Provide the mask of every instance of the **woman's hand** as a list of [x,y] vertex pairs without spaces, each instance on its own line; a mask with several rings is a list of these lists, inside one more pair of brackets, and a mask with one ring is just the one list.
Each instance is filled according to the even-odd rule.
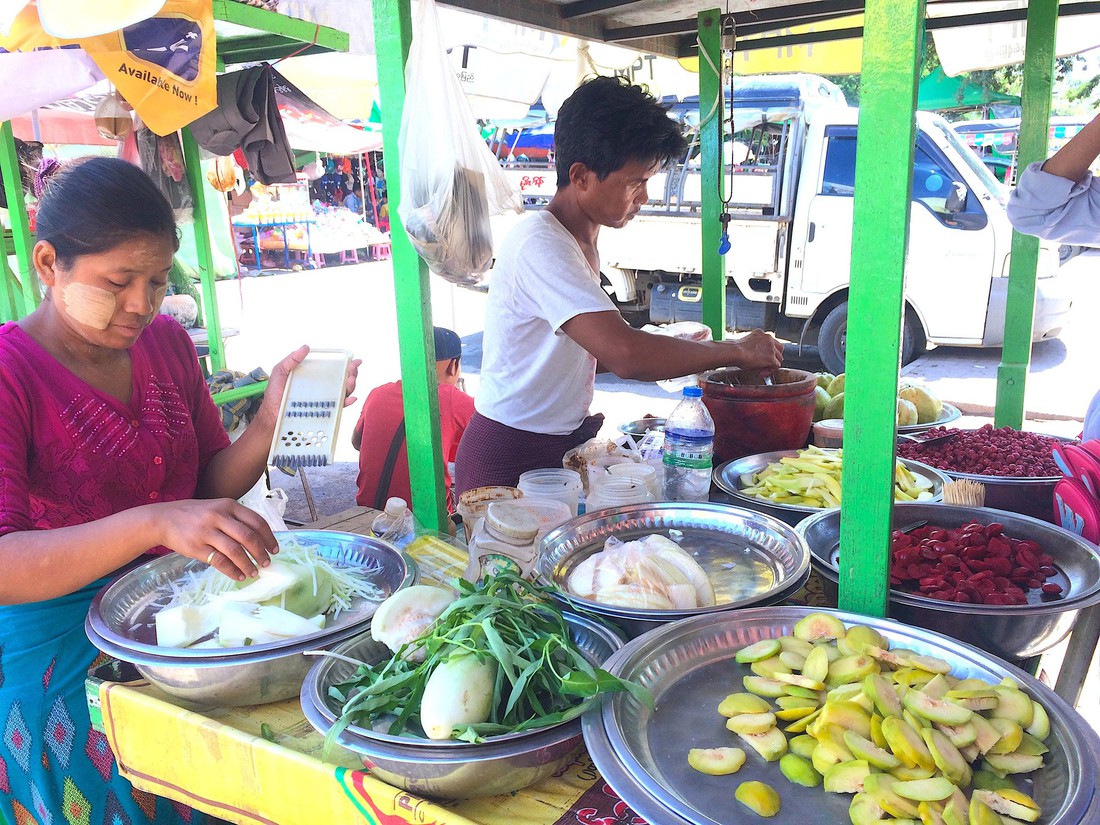
[[353,359],[349,364],[346,378],[344,407],[352,405],[357,400],[353,395],[357,382],[358,370],[362,363],[362,359]]
[[188,500],[149,505],[158,526],[158,543],[170,548],[180,554],[210,564],[224,574],[238,581],[257,576],[258,568],[269,566],[271,555],[278,552],[278,544],[268,524],[258,513],[230,499]]
[[783,355],[783,344],[772,336],[760,329],[755,329],[733,342],[722,342],[720,346],[729,347],[732,352],[728,364],[745,369],[774,370],[781,366]]

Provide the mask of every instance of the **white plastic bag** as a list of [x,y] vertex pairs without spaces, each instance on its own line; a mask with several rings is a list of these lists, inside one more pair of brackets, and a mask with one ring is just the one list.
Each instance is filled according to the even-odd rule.
[[470,286],[479,284],[492,263],[493,253],[489,216],[509,210],[522,211],[520,194],[512,189],[499,164],[480,135],[476,121],[443,45],[435,0],[420,0],[414,35],[405,69],[406,95],[400,131],[401,189],[398,213],[415,249],[424,258],[430,269],[453,283]]
[[286,492],[280,488],[272,490],[268,489],[266,477],[262,475],[256,483],[238,502],[258,513],[265,519],[273,532],[287,531],[288,528],[283,518],[288,500]]

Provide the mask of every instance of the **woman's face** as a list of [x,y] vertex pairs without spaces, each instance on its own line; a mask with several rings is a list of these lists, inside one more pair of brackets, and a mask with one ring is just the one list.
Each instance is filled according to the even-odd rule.
[[61,321],[69,330],[93,345],[116,349],[129,348],[156,316],[166,293],[168,276],[175,250],[174,238],[140,232],[135,237],[101,253],[78,256],[66,266],[59,265],[51,245],[41,241],[36,249],[35,261],[42,279],[49,287]]

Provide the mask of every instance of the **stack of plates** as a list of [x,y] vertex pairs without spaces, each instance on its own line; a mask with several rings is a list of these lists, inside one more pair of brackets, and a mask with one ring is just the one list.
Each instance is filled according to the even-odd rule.
[[[734,661],[736,651],[753,642],[792,633],[795,622],[813,610],[793,607],[767,607],[745,611],[704,616],[662,627],[630,642],[604,665],[622,678],[638,680],[652,691],[656,701],[654,710],[627,694],[615,694],[583,717],[582,726],[587,749],[604,778],[631,808],[649,822],[664,825],[739,825],[760,822],[759,817],[733,800],[733,790],[744,780],[764,781],[778,791],[783,807],[776,821],[815,825],[833,825],[849,821],[850,796],[788,783],[775,763],[767,763],[747,746],[747,763],[733,776],[706,776],[687,766],[688,749],[741,745],[740,739],[726,729],[716,707],[727,694],[740,690],[741,678],[752,671]],[[1100,752],[1100,738],[1066,702],[1023,671],[952,639],[887,620],[831,611],[841,622],[867,624],[888,638],[891,644],[950,661],[955,676],[981,678],[995,683],[1008,675],[1047,710],[1052,725],[1044,767],[1016,782],[1041,805],[1043,825],[1071,825],[1096,821],[1088,817],[1097,805],[1097,756]]]

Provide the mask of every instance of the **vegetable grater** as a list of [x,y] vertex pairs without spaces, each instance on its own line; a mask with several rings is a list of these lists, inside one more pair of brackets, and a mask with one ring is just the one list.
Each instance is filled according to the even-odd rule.
[[351,354],[343,350],[313,350],[290,374],[282,397],[277,425],[268,458],[268,464],[287,470],[309,467],[325,466],[333,461],[337,431],[346,393],[346,377]]

